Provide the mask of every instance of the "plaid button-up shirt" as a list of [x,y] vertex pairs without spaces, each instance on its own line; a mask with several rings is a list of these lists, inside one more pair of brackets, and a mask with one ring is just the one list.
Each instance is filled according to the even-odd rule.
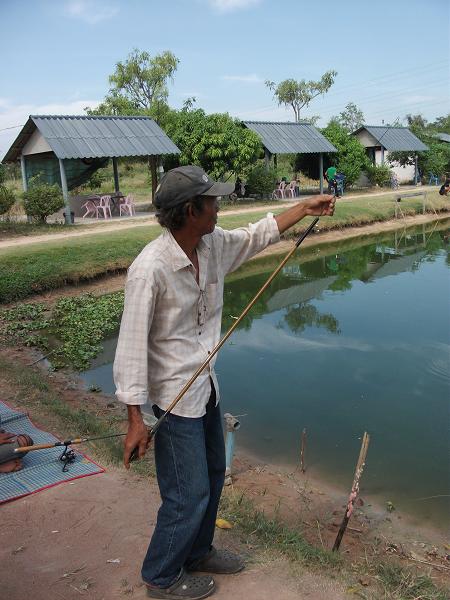
[[[168,230],[144,248],[129,269],[125,291],[125,301],[114,365],[114,375],[117,399],[131,405],[155,404],[165,410],[218,342],[220,338],[224,279],[226,274],[236,269],[245,261],[279,239],[279,229],[273,216],[270,212],[267,217],[247,227],[228,231],[216,227],[213,233],[203,236],[197,249],[199,268],[199,283],[197,285],[195,269],[191,262]],[[174,414],[187,417],[200,417],[204,415],[211,389],[210,376],[214,382],[218,402],[219,392],[214,368],[215,356],[173,410]]]

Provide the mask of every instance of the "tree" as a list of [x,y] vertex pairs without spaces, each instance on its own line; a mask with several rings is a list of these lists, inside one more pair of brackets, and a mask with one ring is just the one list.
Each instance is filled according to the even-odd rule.
[[42,181],[40,176],[38,175],[29,179],[29,187],[27,191],[23,193],[25,211],[27,215],[33,217],[38,221],[42,223],[46,223],[47,217],[52,214],[58,211],[64,207],[64,201],[62,192],[60,187],[56,184],[51,185]]
[[171,51],[166,51],[152,58],[148,52],[134,49],[129,55],[125,62],[117,62],[115,72],[108,78],[111,85],[111,93],[117,93],[122,95],[132,103],[138,109],[149,109],[156,102],[167,102],[168,94],[167,81],[173,79],[174,74],[178,67],[179,61]]
[[178,157],[180,164],[198,164],[214,178],[221,178],[228,172],[241,173],[246,167],[257,159],[262,149],[260,139],[255,133],[241,125],[240,121],[231,117],[227,113],[213,114],[207,115],[203,109],[190,110],[187,105],[180,111],[172,111],[166,125],[166,132],[180,149],[182,154]]
[[328,161],[334,164],[339,172],[344,173],[346,185],[350,185],[356,182],[362,172],[368,165],[368,160],[365,149],[362,145],[354,136],[350,136],[345,128],[333,119],[321,133],[337,148],[337,154],[332,154],[328,155]]
[[353,102],[349,102],[344,109],[335,120],[349,132],[353,132],[364,124],[364,114]]
[[274,92],[274,96],[277,100],[279,105],[291,106],[294,111],[295,119],[296,123],[300,121],[300,113],[301,109],[308,106],[314,98],[321,94],[325,94],[333,84],[338,72],[330,70],[323,74],[319,81],[307,81],[303,79],[299,81],[292,79],[288,79],[283,81],[278,84],[268,80],[265,82],[266,86]]

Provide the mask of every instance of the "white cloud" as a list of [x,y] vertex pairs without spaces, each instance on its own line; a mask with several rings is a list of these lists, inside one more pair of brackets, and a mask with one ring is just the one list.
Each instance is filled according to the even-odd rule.
[[403,99],[403,104],[420,103],[424,103],[429,102],[436,99],[435,98],[434,96],[424,95],[413,95],[407,97]]
[[[14,103],[11,99],[5,98],[0,98],[0,160],[6,153],[30,115],[81,115],[85,114],[84,108],[87,107],[93,108],[97,107],[100,101],[91,99],[80,100],[64,103],[52,103],[40,105],[26,104],[19,105]],[[5,129],[10,127],[14,129]]]
[[65,7],[65,14],[70,17],[79,19],[86,22],[90,25],[94,25],[102,21],[110,19],[117,15],[119,11],[119,7],[95,0],[70,0]]
[[243,9],[250,8],[259,4],[260,4],[261,0],[208,0],[208,3],[216,10],[223,13],[226,12],[230,12]]
[[223,80],[230,81],[234,81],[246,83],[262,83],[264,80],[257,75],[255,74],[251,74],[249,75],[227,75],[221,76],[222,81]]

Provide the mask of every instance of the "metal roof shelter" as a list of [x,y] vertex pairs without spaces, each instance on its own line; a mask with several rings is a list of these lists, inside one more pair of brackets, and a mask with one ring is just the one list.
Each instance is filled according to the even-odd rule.
[[90,177],[95,170],[104,165],[111,157],[113,162],[115,190],[119,191],[117,157],[146,156],[157,156],[167,154],[179,154],[180,150],[151,118],[138,116],[40,116],[31,115],[14,142],[4,157],[2,162],[12,162],[20,158],[22,171],[23,186],[26,191],[29,178],[41,171],[49,182],[56,182],[62,186],[66,207],[66,222],[70,221],[68,190],[79,185]]
[[428,147],[407,128],[403,127],[379,126],[362,126],[351,134],[359,139],[362,144],[366,147],[376,146],[380,146],[386,150],[391,151],[408,151],[415,152],[428,150]]
[[429,148],[406,127],[390,126],[370,126],[364,125],[350,134],[356,137],[361,144],[372,152],[372,160],[375,161],[375,149],[381,149],[381,163],[384,164],[384,155],[385,151],[404,151],[414,153],[415,157],[415,182],[417,185],[418,176],[417,152],[425,151]]
[[446,133],[438,133],[433,136],[443,142],[445,142],[450,143],[450,135]]
[[281,122],[259,121],[243,121],[244,125],[256,133],[261,139],[265,149],[266,165],[268,165],[273,154],[276,162],[276,154],[305,153],[315,153],[319,154],[320,160],[320,189],[323,193],[323,153],[328,153],[337,152],[337,150],[312,124],[305,122]]

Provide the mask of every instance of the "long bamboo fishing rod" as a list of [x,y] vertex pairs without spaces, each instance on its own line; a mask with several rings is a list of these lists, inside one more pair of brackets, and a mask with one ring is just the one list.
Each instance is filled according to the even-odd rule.
[[210,362],[241,322],[278,274],[291,257],[302,242],[313,229],[319,220],[319,217],[316,217],[306,230],[302,234],[296,242],[292,249],[286,256],[260,289],[228,331],[209,354],[207,358],[195,372],[169,406],[153,426],[149,429],[148,436],[150,442],[156,432],[168,414],[172,411],[201,373]]

